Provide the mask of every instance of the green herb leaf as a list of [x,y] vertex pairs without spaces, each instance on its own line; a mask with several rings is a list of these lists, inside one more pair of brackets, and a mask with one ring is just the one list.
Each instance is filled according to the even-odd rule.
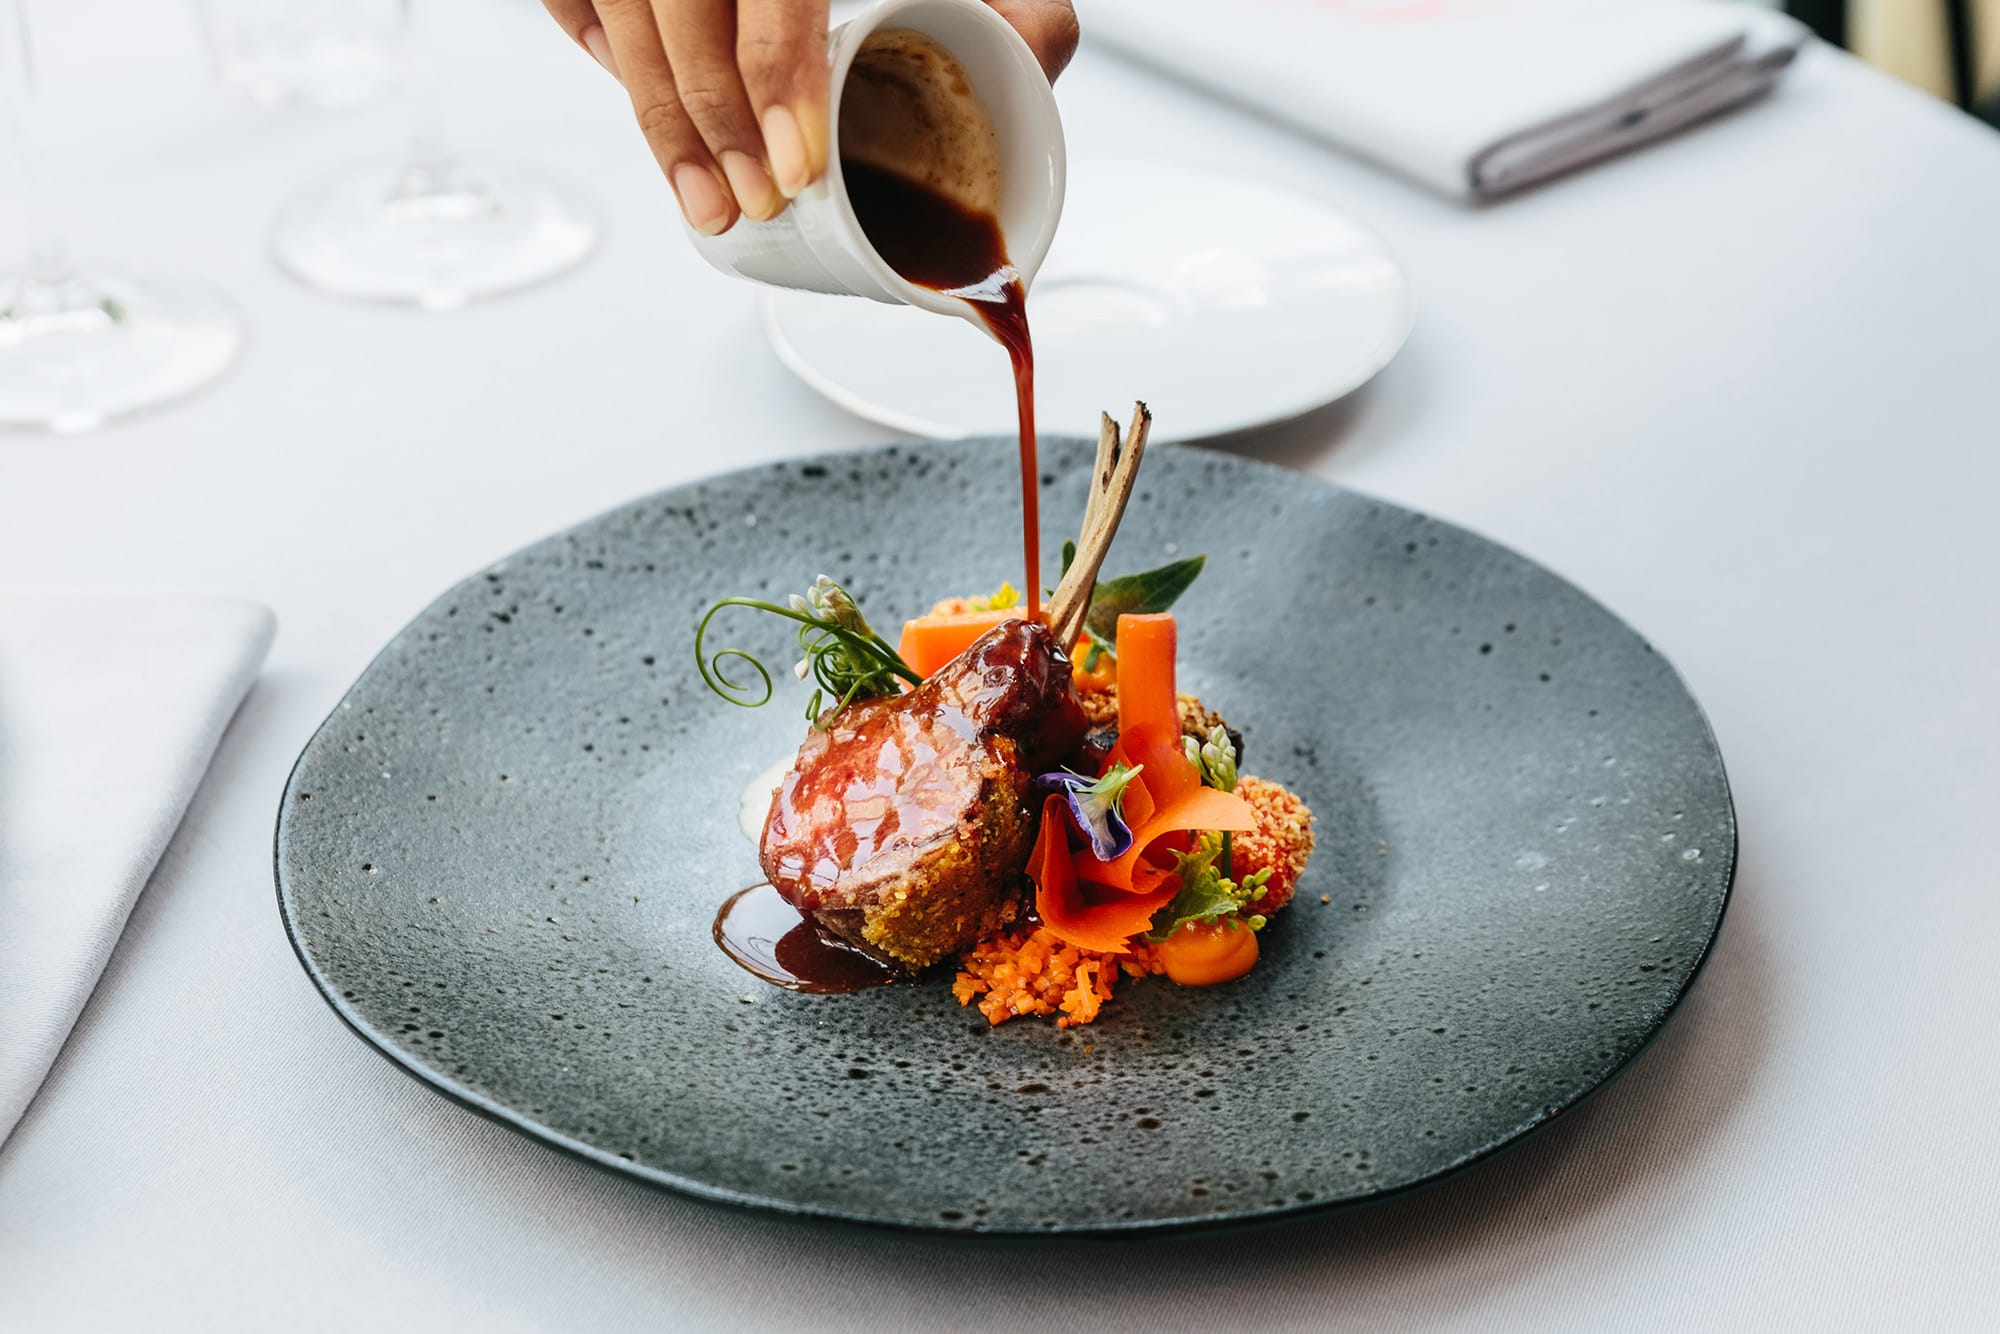
[[[1228,878],[1216,865],[1223,852],[1223,838],[1213,833],[1200,835],[1193,852],[1175,855],[1181,882],[1179,893],[1152,919],[1152,929],[1144,938],[1157,944],[1186,924],[1239,917],[1243,907],[1260,896],[1270,876],[1269,870],[1257,872],[1238,883]],[[1241,918],[1250,929],[1260,929],[1264,922],[1259,916]]]
[[1109,642],[1115,639],[1118,617],[1124,614],[1153,614],[1168,611],[1205,568],[1206,555],[1198,555],[1144,572],[1097,581],[1084,624],[1095,638]]

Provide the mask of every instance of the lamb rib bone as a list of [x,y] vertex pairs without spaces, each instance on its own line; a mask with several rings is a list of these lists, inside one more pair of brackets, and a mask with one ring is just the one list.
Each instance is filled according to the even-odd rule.
[[1049,624],[1058,644],[1073,644],[1087,615],[1096,578],[1129,503],[1143,456],[1152,418],[1145,403],[1139,402],[1124,437],[1108,414],[1101,414],[1099,444],[1074,558],[1049,602]]

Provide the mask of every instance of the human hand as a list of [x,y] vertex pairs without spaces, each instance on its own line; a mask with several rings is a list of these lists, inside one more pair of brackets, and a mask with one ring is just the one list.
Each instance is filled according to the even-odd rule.
[[[741,215],[761,221],[775,216],[825,169],[828,155],[827,62],[828,0],[543,0],[556,22],[627,89],[639,124],[691,227],[707,236],[727,231]],[[1070,0],[986,0],[1024,36],[1052,81],[1067,63],[1078,44],[1078,26]]]

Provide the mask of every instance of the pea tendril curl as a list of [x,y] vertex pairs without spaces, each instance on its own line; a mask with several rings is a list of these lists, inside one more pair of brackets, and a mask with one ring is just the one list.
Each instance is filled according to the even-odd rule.
[[[704,642],[711,620],[727,606],[749,607],[798,623],[797,644],[803,655],[793,670],[799,680],[813,679],[816,687],[806,707],[806,719],[817,726],[825,726],[855,699],[893,696],[902,692],[901,682],[920,685],[922,677],[869,625],[851,596],[840,585],[822,573],[805,595],[792,595],[787,606],[744,597],[724,598],[711,606],[700,621],[694,638],[697,663],[704,682],[721,697],[744,708],[760,707],[774,696],[772,674],[754,654],[732,646],[709,654]],[[726,669],[731,658],[747,662],[760,679],[756,685],[730,678]],[[821,710],[828,696],[836,701],[830,710]]]

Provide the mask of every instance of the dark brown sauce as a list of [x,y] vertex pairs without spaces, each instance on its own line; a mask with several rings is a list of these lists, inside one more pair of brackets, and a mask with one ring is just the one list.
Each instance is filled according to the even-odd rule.
[[877,961],[848,948],[829,943],[768,883],[745,888],[729,898],[718,912],[712,931],[715,941],[734,962],[767,983],[793,991],[828,994],[847,993],[884,985],[897,980],[899,975]]
[[841,167],[847,195],[864,233],[885,262],[908,282],[966,299],[1006,349],[1012,363],[1016,391],[1023,514],[1024,590],[1030,620],[1040,614],[1041,596],[1033,352],[1022,284],[1008,256],[999,223],[993,215],[968,209],[908,178],[844,158]]

